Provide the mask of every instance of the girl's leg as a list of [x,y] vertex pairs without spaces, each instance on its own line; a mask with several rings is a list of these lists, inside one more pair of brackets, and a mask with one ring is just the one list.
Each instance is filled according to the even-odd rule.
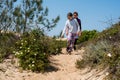
[[70,40],[69,51],[70,52],[72,52],[72,40]]
[[73,34],[72,37],[72,41],[71,46],[72,44],[72,49],[74,49],[75,43],[75,38],[76,34]]
[[66,48],[67,52],[71,52],[71,45],[72,33],[69,33],[67,37],[68,41],[67,39],[67,50]]
[[67,46],[66,51],[68,52],[70,48],[70,40],[67,41]]

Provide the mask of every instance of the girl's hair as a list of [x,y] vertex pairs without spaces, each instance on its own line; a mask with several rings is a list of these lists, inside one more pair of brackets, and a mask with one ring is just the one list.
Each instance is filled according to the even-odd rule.
[[66,15],[72,17],[74,15],[70,12]]

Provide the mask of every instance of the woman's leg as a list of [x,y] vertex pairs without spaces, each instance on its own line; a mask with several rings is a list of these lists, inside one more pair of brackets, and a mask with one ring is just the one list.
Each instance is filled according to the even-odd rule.
[[74,50],[76,50],[76,47],[77,41],[79,39],[75,38],[74,45]]

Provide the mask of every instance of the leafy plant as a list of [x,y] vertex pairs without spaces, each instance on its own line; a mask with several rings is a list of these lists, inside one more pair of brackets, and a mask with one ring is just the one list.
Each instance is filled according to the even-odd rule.
[[84,30],[86,31],[83,31],[81,36],[79,37],[78,42],[79,43],[80,43],[93,39],[97,36],[98,32],[99,31],[94,30],[90,31]]
[[25,69],[33,71],[43,72],[47,69],[46,68],[50,66],[49,56],[52,54],[59,54],[61,52],[61,48],[59,44],[59,43],[44,35],[43,32],[38,29],[36,30],[31,31],[33,32],[27,33],[27,38],[26,36],[25,38],[26,34],[20,41],[16,42],[16,51],[14,51],[15,54],[18,59],[19,57],[19,62],[21,67],[24,69]]

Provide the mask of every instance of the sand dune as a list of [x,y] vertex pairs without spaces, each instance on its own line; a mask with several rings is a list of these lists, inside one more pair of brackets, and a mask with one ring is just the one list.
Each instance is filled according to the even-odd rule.
[[74,52],[70,55],[66,54],[65,50],[62,51],[64,51],[63,53],[65,54],[56,55],[51,57],[50,59],[52,63],[50,63],[58,69],[58,70],[53,71],[44,73],[45,74],[39,73],[34,73],[25,71],[21,72],[18,69],[8,62],[7,61],[7,65],[6,66],[6,62],[5,62],[1,64],[0,65],[4,65],[3,68],[7,67],[8,68],[4,71],[1,71],[0,69],[0,80],[103,80],[103,79],[105,76],[106,70],[102,71],[99,71],[95,69],[90,71],[89,72],[89,68],[86,68],[82,70],[77,69],[75,66],[76,60],[81,59],[82,59],[82,56],[81,56],[84,51],[85,50],[80,50],[76,52]]

